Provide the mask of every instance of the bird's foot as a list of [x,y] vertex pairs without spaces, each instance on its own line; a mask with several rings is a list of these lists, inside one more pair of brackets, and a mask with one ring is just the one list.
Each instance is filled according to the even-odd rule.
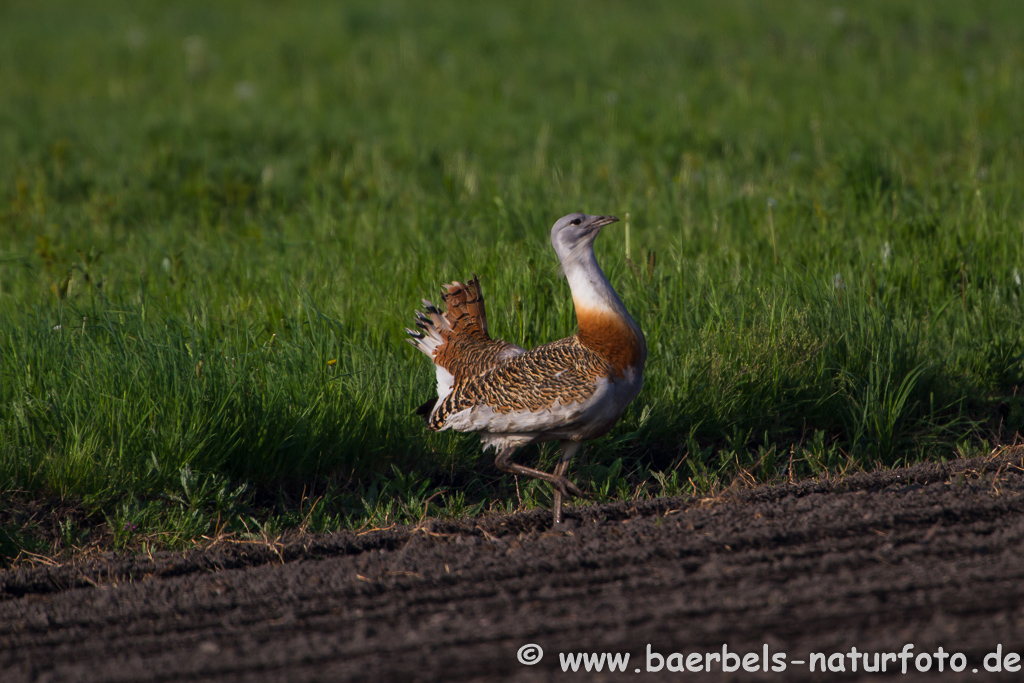
[[572,495],[582,498],[586,498],[587,497],[582,490],[566,477],[560,475],[556,480],[552,482],[552,485],[565,496]]

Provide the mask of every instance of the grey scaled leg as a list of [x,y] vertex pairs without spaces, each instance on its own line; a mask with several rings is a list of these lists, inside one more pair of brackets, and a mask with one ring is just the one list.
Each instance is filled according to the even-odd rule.
[[547,481],[553,485],[555,492],[554,516],[556,525],[561,522],[560,506],[561,502],[561,496],[571,494],[582,497],[584,496],[583,492],[572,482],[567,479],[564,474],[568,467],[569,462],[581,445],[577,442],[563,442],[563,451],[556,469],[556,474],[550,474],[512,462],[511,457],[519,447],[517,446],[506,447],[499,452],[495,459],[496,466],[503,471]]
[[563,492],[570,491],[579,496],[583,495],[579,489],[567,479],[565,475],[572,459],[581,447],[581,443],[574,441],[562,441],[561,446],[562,453],[554,471],[555,477],[561,482],[566,482],[561,486],[554,484],[553,517],[553,524],[558,525],[562,523],[561,509]]

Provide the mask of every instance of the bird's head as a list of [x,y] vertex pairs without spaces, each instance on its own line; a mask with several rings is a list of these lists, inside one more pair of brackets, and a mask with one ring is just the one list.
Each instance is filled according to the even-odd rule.
[[613,216],[596,216],[579,213],[572,213],[561,218],[552,226],[551,237],[551,242],[558,256],[564,263],[582,248],[586,248],[591,245],[602,227],[620,220]]

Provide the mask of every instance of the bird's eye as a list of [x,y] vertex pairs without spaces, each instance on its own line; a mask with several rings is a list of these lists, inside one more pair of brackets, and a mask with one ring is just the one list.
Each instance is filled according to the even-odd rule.
[[582,221],[583,220],[579,218],[575,218],[570,222],[574,225],[580,225]]

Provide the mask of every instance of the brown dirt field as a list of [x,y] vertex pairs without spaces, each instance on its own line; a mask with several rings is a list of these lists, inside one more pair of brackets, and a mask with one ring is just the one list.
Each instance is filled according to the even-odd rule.
[[[861,680],[845,657],[846,673],[809,673],[809,653],[896,652],[913,642],[913,653],[962,652],[967,665],[963,673],[929,671],[899,676],[899,659],[886,670],[904,680],[1016,680],[1022,674],[986,674],[982,659],[1000,643],[1004,654],[1024,652],[1024,450],[1018,448],[985,458],[851,476],[841,481],[817,481],[730,491],[713,500],[680,498],[569,509],[569,530],[553,533],[546,511],[353,534],[295,537],[276,546],[225,544],[203,551],[127,557],[103,556],[72,565],[24,567],[0,573],[0,681],[343,680],[389,681],[544,680],[564,678],[675,680]],[[717,651],[786,653],[786,672],[724,673],[716,661],[713,673],[647,673],[646,647],[663,655]],[[562,673],[559,652],[631,653],[625,675]],[[532,667],[519,664],[516,651],[529,642],[543,647],[544,659]]]

